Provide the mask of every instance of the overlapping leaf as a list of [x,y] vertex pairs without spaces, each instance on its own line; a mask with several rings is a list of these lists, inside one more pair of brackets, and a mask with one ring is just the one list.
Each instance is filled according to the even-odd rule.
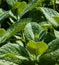
[[40,27],[41,26],[34,22],[32,23],[28,23],[25,28],[24,31],[24,35],[27,41],[31,40],[35,40],[36,38],[39,39],[39,32],[40,32],[42,28]]
[[59,17],[59,13],[56,11],[55,11],[52,9],[41,7],[43,8],[39,7],[37,9],[41,11],[41,13],[42,11],[48,21],[54,26],[57,27],[59,27],[59,25],[58,21],[55,20],[57,19],[52,18],[56,16],[57,17]]

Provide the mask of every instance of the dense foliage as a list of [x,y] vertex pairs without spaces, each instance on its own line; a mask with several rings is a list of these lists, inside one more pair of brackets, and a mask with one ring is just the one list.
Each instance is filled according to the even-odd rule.
[[59,7],[58,9],[59,4],[59,0],[0,0],[0,65],[59,65],[59,15],[58,11],[59,13]]

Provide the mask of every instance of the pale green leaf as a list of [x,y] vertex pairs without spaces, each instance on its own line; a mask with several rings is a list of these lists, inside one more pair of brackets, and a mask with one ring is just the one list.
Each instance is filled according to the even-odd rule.
[[27,4],[25,3],[27,2],[16,2],[13,6],[13,10],[16,10],[16,13],[19,14],[23,11]]
[[6,33],[5,29],[1,28],[0,29],[0,37],[1,37]]
[[4,60],[1,60],[0,58],[0,65],[17,65],[19,64],[15,64],[15,63]]
[[45,53],[48,48],[47,44],[43,42],[40,42],[30,41],[26,44],[28,45],[26,46],[30,53],[37,55],[40,55],[44,53],[44,51]]

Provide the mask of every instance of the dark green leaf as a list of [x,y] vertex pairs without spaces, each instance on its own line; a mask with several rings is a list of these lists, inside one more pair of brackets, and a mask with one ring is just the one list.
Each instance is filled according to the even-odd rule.
[[43,13],[48,21],[53,25],[53,26],[58,27],[59,25],[58,21],[57,21],[53,18],[54,16],[59,17],[59,13],[56,11],[55,11],[52,9],[41,7],[37,7],[37,10],[40,10],[42,13],[43,11]]
[[45,54],[39,58],[39,65],[43,65],[44,62],[44,65],[55,65],[59,57],[59,48],[58,50]]
[[25,25],[27,24],[28,20],[26,19],[27,20],[22,20],[19,22],[17,22],[10,26],[10,27],[6,32],[3,37],[1,37],[0,41],[0,45],[3,45],[3,41],[4,42],[12,36],[16,34],[18,32],[24,29]]
[[59,39],[56,39],[52,41],[48,44],[48,48],[47,52],[51,52],[56,50],[59,49]]

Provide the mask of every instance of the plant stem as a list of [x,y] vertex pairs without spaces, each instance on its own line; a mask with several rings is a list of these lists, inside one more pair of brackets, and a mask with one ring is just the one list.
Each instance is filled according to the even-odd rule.
[[54,2],[53,9],[56,10],[56,0],[54,0]]

